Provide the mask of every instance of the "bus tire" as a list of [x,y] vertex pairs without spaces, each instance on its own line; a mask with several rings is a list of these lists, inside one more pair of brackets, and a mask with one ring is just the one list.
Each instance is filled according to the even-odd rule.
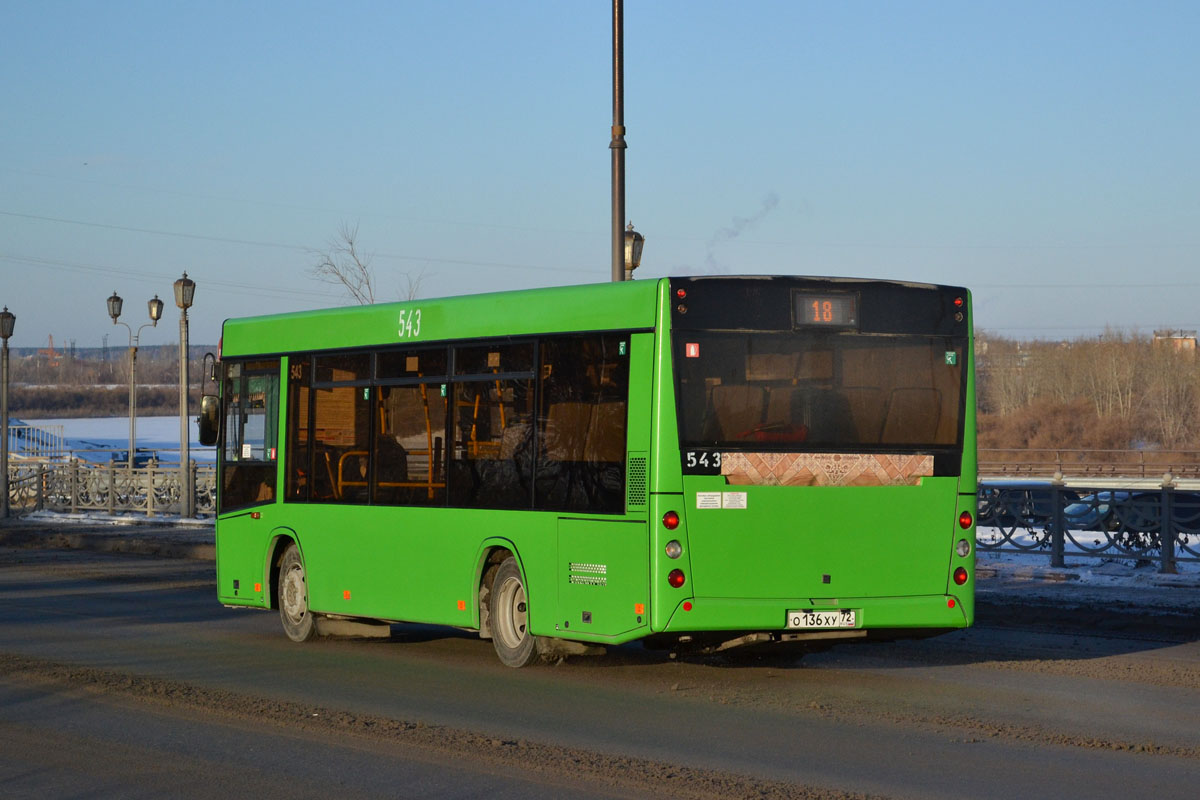
[[285,551],[281,560],[277,588],[277,598],[282,626],[289,639],[296,642],[303,642],[312,639],[316,634],[314,617],[309,608],[308,601],[306,573],[300,552],[296,544],[291,544]]
[[509,557],[502,562],[497,571],[487,599],[488,615],[494,647],[501,662],[510,667],[518,668],[527,666],[539,658],[536,637],[529,631],[529,617],[526,590],[520,569],[515,558]]

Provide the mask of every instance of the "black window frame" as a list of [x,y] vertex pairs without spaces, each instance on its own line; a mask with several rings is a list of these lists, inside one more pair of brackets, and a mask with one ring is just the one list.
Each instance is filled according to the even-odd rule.
[[[218,515],[224,515],[274,503],[279,499],[278,460],[281,389],[281,358],[277,356],[249,356],[224,359],[221,365],[222,419],[217,447],[218,473],[221,477],[218,493]],[[234,397],[247,398],[250,379],[256,377],[273,378],[274,400],[273,408],[274,430],[268,424],[271,420],[272,408],[269,402],[264,409],[262,458],[227,459],[227,450],[231,433],[229,421]],[[261,490],[251,499],[245,499],[244,490],[253,482],[238,477],[247,471],[262,478],[257,481]],[[250,415],[238,410],[238,426],[243,435]],[[230,491],[231,481],[235,481],[243,494],[235,494]],[[240,384],[236,393],[232,391],[231,381],[237,380]],[[270,497],[262,497],[264,487],[270,491]],[[268,443],[274,439],[275,448],[268,448]],[[235,377],[231,374],[236,368],[239,372]],[[238,442],[244,446],[245,442],[239,437]],[[267,457],[273,451],[276,458]]]
[[[618,338],[625,343],[624,358],[629,359],[635,330],[587,331],[422,343],[402,343],[380,347],[329,350],[289,354],[289,377],[292,364],[308,364],[308,471],[311,476],[316,457],[314,434],[317,389],[340,387],[356,387],[369,389],[368,454],[368,496],[358,504],[411,507],[484,508],[495,510],[565,511],[611,515],[624,514],[627,462],[626,443],[622,441],[621,480],[620,502],[603,509],[572,507],[545,507],[540,504],[537,488],[537,459],[541,451],[540,410],[542,406],[542,346],[545,341],[561,339],[579,339],[590,336]],[[459,430],[453,400],[457,386],[494,381],[529,381],[532,447],[535,455],[528,478],[529,490],[526,502],[521,505],[460,505],[454,501],[459,494],[454,484],[456,467],[454,449]],[[444,504],[434,506],[403,503],[378,503],[377,439],[379,422],[374,414],[382,387],[412,387],[422,385],[436,386],[446,399],[444,428],[445,436],[437,471],[445,478]],[[509,369],[501,362],[503,371],[459,373],[457,361],[460,350],[529,346],[529,369]],[[412,376],[380,373],[380,356],[410,353],[417,354],[444,351],[445,374]],[[312,480],[301,496],[289,496],[294,444],[299,415],[294,406],[297,385],[288,377],[287,418],[284,434],[287,463],[285,467],[285,492],[279,496],[286,503],[323,503],[331,501],[313,499]],[[368,376],[342,381],[318,380],[319,358],[360,357],[368,358]],[[632,377],[627,366],[622,401],[624,408],[624,433],[627,440],[629,426],[629,406]]]

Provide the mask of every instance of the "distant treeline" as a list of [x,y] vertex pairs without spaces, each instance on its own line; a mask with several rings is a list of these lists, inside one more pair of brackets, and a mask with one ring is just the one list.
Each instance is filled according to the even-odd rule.
[[[9,409],[12,416],[30,419],[54,417],[100,417],[128,415],[129,352],[127,347],[115,348],[107,360],[98,349],[88,358],[61,353],[51,356],[43,351],[22,355],[15,350],[10,353]],[[138,414],[143,415],[178,414],[178,393],[179,371],[178,347],[139,348],[136,367]],[[191,393],[190,407],[197,408],[200,389],[202,360],[207,347],[189,348]]]
[[[11,386],[9,396],[10,416],[29,420],[64,417],[110,417],[127,415],[129,411],[129,387],[87,386],[83,387],[61,386]],[[139,387],[137,399],[137,412],[139,416],[155,416],[178,414],[178,388]],[[194,413],[199,407],[199,390],[194,386],[188,409]]]
[[1200,366],[1192,337],[1154,339],[1118,331],[1109,331],[1097,337],[1055,342],[1021,342],[979,334],[977,341],[977,368],[980,448],[1112,449],[1200,449]]

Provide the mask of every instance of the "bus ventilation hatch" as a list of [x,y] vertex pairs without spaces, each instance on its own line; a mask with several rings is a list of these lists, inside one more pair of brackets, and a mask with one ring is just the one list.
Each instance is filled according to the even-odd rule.
[[643,456],[632,456],[628,458],[627,481],[627,507],[632,508],[644,507],[647,503],[647,458]]

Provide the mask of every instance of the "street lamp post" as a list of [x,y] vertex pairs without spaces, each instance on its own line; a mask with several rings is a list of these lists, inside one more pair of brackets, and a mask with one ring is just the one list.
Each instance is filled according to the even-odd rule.
[[612,137],[610,143],[612,166],[611,282],[625,281],[624,236],[623,226],[625,222],[625,151],[627,146],[624,136],[626,131],[623,116],[623,0],[613,0],[613,110]]
[[2,350],[0,350],[0,519],[7,519],[9,515],[8,446],[9,436],[8,401],[9,367],[9,350],[8,341],[13,332],[16,317],[5,306],[0,314],[0,339],[2,339]]
[[182,278],[174,282],[174,290],[176,305],[181,309],[180,326],[180,389],[179,398],[180,420],[180,463],[181,517],[188,518],[195,515],[194,492],[190,463],[188,419],[189,415],[189,386],[188,329],[187,310],[192,305],[196,285],[184,272]]
[[140,332],[147,326],[155,327],[162,315],[164,304],[157,295],[148,303],[150,322],[139,327],[136,334],[128,324],[119,321],[124,300],[114,292],[107,300],[108,312],[115,325],[119,324],[127,328],[129,335],[130,369],[129,408],[129,439],[128,468],[132,470],[135,462],[136,442],[136,361]]

